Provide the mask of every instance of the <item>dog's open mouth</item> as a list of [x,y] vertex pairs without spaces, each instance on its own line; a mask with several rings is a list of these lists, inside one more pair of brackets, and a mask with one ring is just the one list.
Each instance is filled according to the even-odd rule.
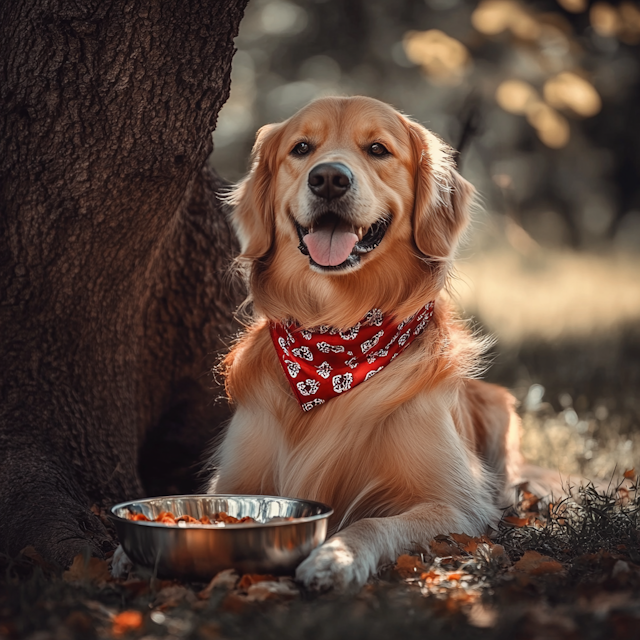
[[381,242],[390,223],[390,219],[386,217],[381,218],[368,228],[355,226],[346,222],[339,216],[333,213],[327,213],[322,216],[309,228],[303,227],[294,220],[297,232],[300,240],[299,249],[303,254],[309,256],[311,264],[325,270],[340,270],[357,265],[360,261],[360,256],[374,250]]

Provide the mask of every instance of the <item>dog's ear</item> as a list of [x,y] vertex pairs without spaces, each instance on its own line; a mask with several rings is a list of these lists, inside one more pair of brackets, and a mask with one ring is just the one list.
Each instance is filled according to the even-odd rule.
[[273,242],[275,221],[274,212],[274,199],[276,168],[276,159],[281,129],[279,125],[265,125],[258,131],[251,155],[251,169],[248,175],[234,187],[225,200],[233,206],[232,221],[241,245],[240,258],[255,260],[264,256],[269,250]]
[[412,224],[415,243],[420,252],[427,257],[441,260],[445,260],[451,257],[463,232],[469,223],[471,206],[473,201],[475,190],[456,170],[453,158],[453,149],[433,134],[416,123],[410,123],[410,132],[416,160],[415,199]]

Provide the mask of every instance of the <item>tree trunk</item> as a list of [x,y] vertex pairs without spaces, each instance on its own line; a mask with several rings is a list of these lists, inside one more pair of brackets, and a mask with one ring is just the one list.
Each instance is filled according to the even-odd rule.
[[[205,165],[218,112],[228,96],[233,43],[247,0],[87,0],[15,0],[0,4],[0,546],[12,554],[31,543],[47,558],[65,564],[88,543],[95,554],[109,546],[109,536],[88,507],[142,495],[143,489],[136,465],[145,435],[157,427],[193,453],[192,467],[226,411],[211,405],[216,392],[210,370],[224,337],[232,333],[234,298],[224,285],[226,269],[236,245],[215,193],[223,184]],[[142,465],[153,476],[153,460]]]

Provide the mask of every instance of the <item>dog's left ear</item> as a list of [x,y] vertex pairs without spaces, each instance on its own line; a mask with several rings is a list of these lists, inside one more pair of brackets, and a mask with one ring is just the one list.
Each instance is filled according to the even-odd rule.
[[447,260],[452,256],[460,238],[470,219],[470,211],[474,196],[475,190],[456,170],[453,154],[454,150],[432,133],[416,123],[410,123],[410,132],[416,160],[415,197],[413,216],[413,233],[416,246],[424,256],[441,260]]
[[240,259],[256,260],[262,258],[269,250],[273,244],[275,219],[274,214],[274,187],[277,162],[277,153],[280,140],[281,126],[271,124],[263,126],[258,132],[251,156],[251,170],[247,177],[237,184],[225,200],[234,207],[231,219],[241,245]]

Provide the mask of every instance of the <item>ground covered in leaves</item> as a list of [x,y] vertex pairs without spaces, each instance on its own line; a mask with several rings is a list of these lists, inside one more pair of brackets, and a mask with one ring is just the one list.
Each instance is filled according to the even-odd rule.
[[208,584],[182,583],[136,574],[116,581],[109,574],[109,561],[79,556],[67,572],[56,572],[27,547],[18,559],[0,558],[0,638],[28,638],[32,640],[90,638],[278,638],[424,638],[576,638],[634,638],[640,625],[640,502],[634,470],[629,470],[620,484],[600,493],[590,486],[573,492],[574,498],[548,504],[521,486],[518,507],[507,513],[494,536],[477,538],[455,533],[439,536],[417,554],[400,556],[395,565],[385,568],[377,579],[352,596],[304,593],[291,578],[221,572]]
[[613,337],[557,344],[531,343],[497,353],[489,374],[493,381],[510,386],[518,399],[523,420],[523,452],[531,462],[577,476],[615,479],[573,493],[573,498],[562,501],[541,500],[522,486],[516,509],[505,514],[500,529],[487,538],[471,539],[455,531],[440,536],[418,554],[402,556],[356,595],[306,594],[289,578],[238,575],[228,571],[214,577],[210,584],[180,583],[133,573],[125,580],[112,580],[107,561],[79,557],[67,572],[55,572],[28,547],[17,560],[0,556],[0,639],[63,640],[102,638],[181,639],[252,638],[284,640],[302,638],[314,640],[395,638],[554,639],[634,638],[640,626],[640,499],[633,467],[640,471],[640,406],[636,391],[640,382],[640,338],[636,327]]
[[101,638],[188,639],[247,638],[283,640],[302,638],[312,640],[413,638],[535,640],[614,638],[636,638],[640,627],[640,503],[634,466],[639,472],[640,412],[637,390],[640,383],[640,338],[635,328],[614,338],[556,345],[534,344],[496,355],[490,374],[494,382],[510,385],[518,399],[523,419],[523,447],[527,460],[574,476],[614,478],[572,493],[573,498],[561,501],[541,500],[521,486],[516,509],[506,513],[498,531],[486,538],[472,539],[453,531],[438,537],[419,553],[402,556],[356,595],[306,594],[291,579],[266,576],[239,576],[227,570],[207,584],[164,581],[140,574],[113,581],[106,561],[79,557],[67,572],[57,572],[46,566],[32,549],[25,549],[19,559],[0,558],[0,639],[67,640]]

